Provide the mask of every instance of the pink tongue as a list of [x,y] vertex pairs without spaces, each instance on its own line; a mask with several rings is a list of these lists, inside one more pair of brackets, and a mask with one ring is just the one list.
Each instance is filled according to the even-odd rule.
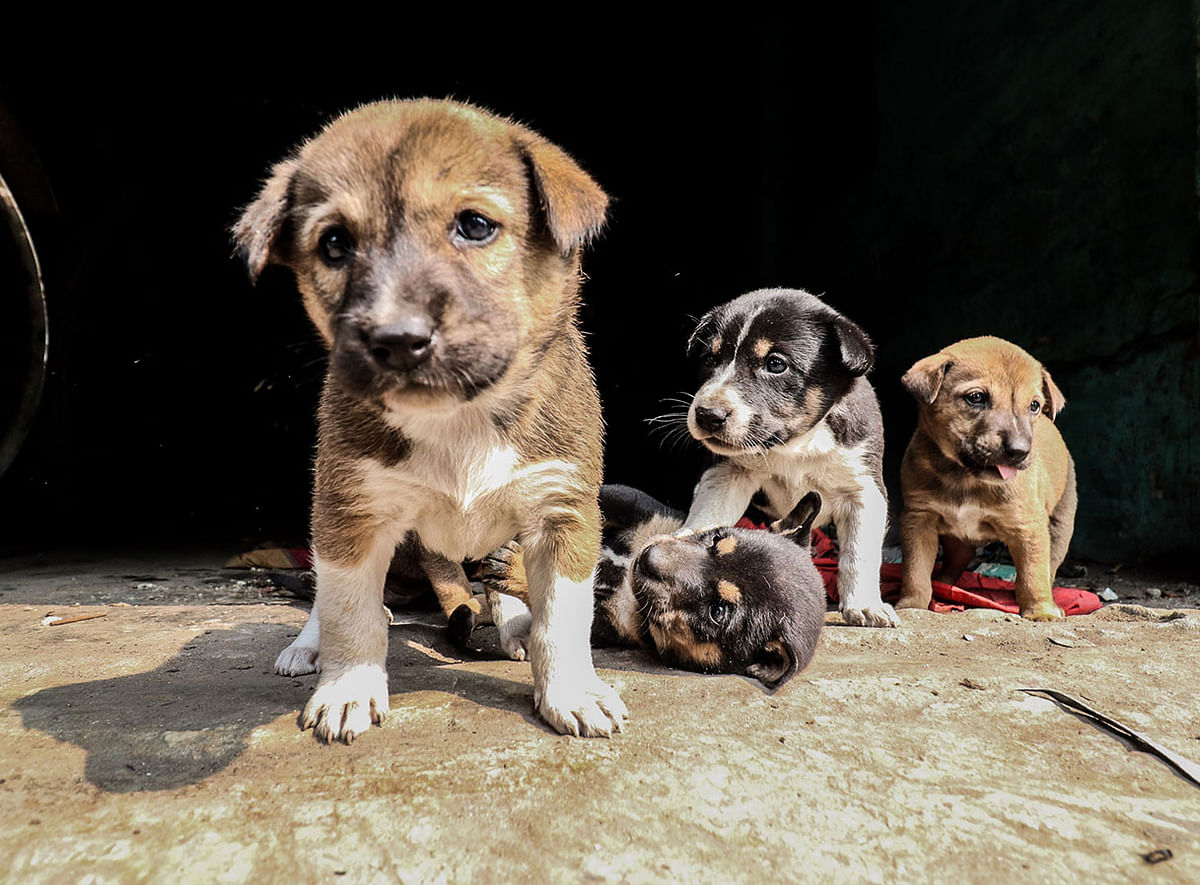
[[1014,477],[1018,471],[1016,468],[1005,465],[997,465],[997,469],[1003,479],[1007,481]]

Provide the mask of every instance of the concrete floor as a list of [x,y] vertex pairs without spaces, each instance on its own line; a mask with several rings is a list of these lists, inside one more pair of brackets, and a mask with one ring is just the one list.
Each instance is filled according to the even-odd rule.
[[[423,615],[391,631],[392,716],[351,746],[322,746],[295,724],[316,679],[273,676],[272,661],[302,624],[306,612],[202,557],[170,563],[83,557],[0,561],[0,853],[7,881],[659,882],[1200,881],[1200,789],[1168,766],[1019,687],[1049,687],[1070,693],[1196,762],[1200,760],[1200,610],[1117,605],[1052,626],[995,613],[907,613],[899,630],[849,629],[832,614],[814,663],[775,696],[742,678],[668,671],[639,652],[599,650],[594,657],[603,676],[619,688],[632,714],[626,731],[610,740],[569,739],[549,732],[532,713],[529,665],[497,659],[491,629],[477,631],[478,651],[459,653]],[[45,615],[102,614],[103,618],[43,627]],[[1165,847],[1172,858],[1152,865],[1142,856]]]

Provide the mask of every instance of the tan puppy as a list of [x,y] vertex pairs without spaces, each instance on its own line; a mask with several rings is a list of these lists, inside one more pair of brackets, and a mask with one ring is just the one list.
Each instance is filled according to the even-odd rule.
[[581,246],[602,226],[608,198],[571,158],[530,130],[469,106],[445,101],[419,100],[370,104],[337,119],[277,166],[233,231],[254,277],[270,262],[291,267],[312,321],[331,350],[320,408],[312,526],[318,596],[309,623],[276,665],[283,672],[322,672],[300,722],[322,739],[350,741],[388,713],[387,622],[381,602],[384,577],[398,544],[417,557],[433,582],[447,614],[471,619],[469,584],[460,564],[517,538],[526,551],[531,617],[528,642],[536,709],[559,732],[602,736],[619,729],[626,712],[619,696],[594,673],[589,644],[593,573],[598,557],[602,428],[598,397],[577,320]]
[[1048,621],[1064,616],[1052,599],[1052,578],[1065,557],[1072,533],[1077,501],[1073,461],[1053,421],[1066,401],[1043,366],[1021,348],[996,337],[966,339],[916,363],[903,377],[902,383],[918,400],[919,423],[903,458],[901,473],[904,507],[900,522],[903,554],[903,591],[897,607],[927,608],[932,594],[930,578],[940,537],[944,549],[942,579],[953,584],[971,559],[976,545],[1000,539],[1008,546],[1017,570],[1015,590],[1022,617]]

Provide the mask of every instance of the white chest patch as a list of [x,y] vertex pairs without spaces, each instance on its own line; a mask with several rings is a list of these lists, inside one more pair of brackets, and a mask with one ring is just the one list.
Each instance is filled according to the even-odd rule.
[[782,446],[777,446],[757,456],[735,459],[743,469],[763,475],[761,486],[769,501],[776,517],[784,517],[807,492],[816,490],[822,497],[822,510],[814,524],[821,525],[836,517],[842,507],[858,507],[866,489],[874,487],[874,481],[864,459],[865,449],[861,447],[846,449],[837,445],[826,423],[822,421],[807,434]]
[[421,426],[410,437],[412,448],[407,459],[390,469],[372,461],[362,462],[363,490],[371,499],[373,511],[392,524],[397,539],[414,529],[426,547],[455,561],[481,557],[510,540],[536,530],[543,518],[578,495],[578,468],[570,462],[552,460],[523,464],[520,453],[487,422],[465,420],[441,421],[437,427]]
[[946,507],[938,511],[941,518],[949,534],[971,541],[982,542],[996,539],[991,525],[987,521],[987,512],[979,507],[969,503],[953,507]]

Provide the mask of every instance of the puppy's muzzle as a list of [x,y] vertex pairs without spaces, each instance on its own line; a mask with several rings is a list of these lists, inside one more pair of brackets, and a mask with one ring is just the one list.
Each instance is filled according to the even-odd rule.
[[429,360],[435,348],[436,338],[436,329],[431,318],[418,315],[407,317],[395,323],[362,332],[364,344],[379,367],[399,372],[409,372]]

